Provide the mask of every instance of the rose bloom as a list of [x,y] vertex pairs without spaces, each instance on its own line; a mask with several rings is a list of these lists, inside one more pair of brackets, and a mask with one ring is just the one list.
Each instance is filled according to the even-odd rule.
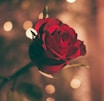
[[54,74],[55,73],[62,69],[66,64],[70,62],[71,59],[74,59],[80,56],[85,55],[86,51],[85,46],[83,43],[84,42],[77,39],[77,35],[73,28],[63,23],[59,20],[55,18],[45,18],[40,20],[39,20],[36,24],[34,28],[37,32],[38,34],[36,38],[34,39],[30,45],[29,50],[29,55],[32,61],[36,64],[39,69],[40,70],[46,73]]

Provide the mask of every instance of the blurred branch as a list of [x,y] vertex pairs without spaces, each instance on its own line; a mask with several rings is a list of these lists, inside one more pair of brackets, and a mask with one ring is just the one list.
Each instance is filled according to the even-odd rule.
[[0,80],[1,78],[3,80],[1,84],[0,85],[0,91],[3,87],[4,86],[10,81],[15,79],[19,76],[27,71],[33,66],[34,66],[34,63],[30,62],[28,64],[23,67],[19,70],[15,72],[15,73],[8,77],[0,76]]

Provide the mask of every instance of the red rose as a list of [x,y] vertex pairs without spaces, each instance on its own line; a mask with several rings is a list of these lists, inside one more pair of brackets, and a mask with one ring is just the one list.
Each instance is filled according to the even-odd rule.
[[37,31],[38,35],[33,41],[30,47],[29,51],[30,57],[33,60],[31,61],[35,61],[36,65],[38,65],[39,69],[44,72],[52,74],[57,72],[67,64],[70,60],[78,57],[85,54],[86,52],[85,46],[82,41],[81,41],[77,39],[77,35],[75,31],[69,26],[65,24],[63,24],[60,20],[53,18],[44,18],[46,19],[42,19],[37,22],[34,29]]

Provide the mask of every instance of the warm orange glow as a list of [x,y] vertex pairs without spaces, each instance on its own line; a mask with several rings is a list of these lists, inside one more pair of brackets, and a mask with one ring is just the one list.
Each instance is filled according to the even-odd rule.
[[27,29],[32,27],[33,24],[31,23],[33,22],[28,20],[24,22],[23,27],[26,31]]
[[3,27],[5,31],[11,31],[13,27],[13,25],[11,21],[6,21],[8,22],[5,22]]
[[25,9],[29,7],[30,6],[30,2],[28,1],[24,1],[21,5],[22,8]]
[[47,85],[46,85],[45,89],[48,94],[53,94],[55,92],[55,88],[54,85],[50,84],[49,84]]

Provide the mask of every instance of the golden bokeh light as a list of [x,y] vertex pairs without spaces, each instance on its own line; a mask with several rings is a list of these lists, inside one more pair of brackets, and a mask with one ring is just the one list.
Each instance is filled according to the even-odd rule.
[[77,0],[65,0],[69,3],[73,3]]
[[21,6],[23,9],[27,9],[30,5],[30,2],[29,1],[26,1],[22,2]]
[[45,100],[48,101],[55,101],[55,99],[51,97],[49,97]]
[[55,93],[55,89],[54,85],[50,84],[48,84],[47,86],[46,84],[45,90],[48,94],[52,94]]
[[13,25],[11,21],[6,21],[8,22],[5,22],[3,27],[5,31],[11,31],[13,27]]
[[24,30],[28,30],[27,29],[32,27],[33,25],[32,21],[28,20],[24,22],[23,26]]
[[81,85],[81,80],[77,77],[76,77],[72,79],[70,83],[70,86],[74,89],[76,89],[80,87]]
[[38,17],[40,19],[44,18],[43,17],[43,13],[41,12]]

